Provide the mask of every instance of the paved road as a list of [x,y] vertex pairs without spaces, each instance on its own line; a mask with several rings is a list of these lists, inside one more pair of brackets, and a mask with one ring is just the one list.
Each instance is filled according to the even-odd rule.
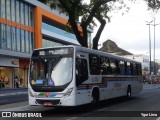
[[[26,105],[29,104],[26,102],[18,103],[22,105],[16,106],[19,104],[13,106],[13,104],[9,105],[5,105],[0,107],[1,111],[21,111],[38,112],[42,113],[43,119],[53,119],[52,117],[54,116],[54,119],[68,120],[79,120],[84,119],[84,118],[88,120],[99,119],[119,120],[158,120],[160,116],[160,101],[159,103],[160,97],[160,89],[156,86],[153,87],[146,85],[145,89],[139,94],[133,96],[133,98],[129,101],[123,98],[119,98],[107,100],[102,102],[98,105],[94,107],[89,105],[82,106],[74,108],[64,108],[60,109],[48,108],[44,108],[40,106],[36,107]],[[150,112],[152,116],[157,114],[159,116],[153,117],[142,117],[142,114],[149,115]],[[15,118],[19,120],[22,118]],[[47,118],[43,116],[48,116]],[[41,120],[41,119],[40,117],[39,120]],[[12,106],[13,108],[10,107]],[[134,117],[137,116],[139,117]]]

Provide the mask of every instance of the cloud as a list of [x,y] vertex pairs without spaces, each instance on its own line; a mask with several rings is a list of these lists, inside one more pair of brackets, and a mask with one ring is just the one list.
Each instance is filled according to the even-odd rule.
[[[140,54],[146,54],[149,50],[149,27],[147,24],[146,26],[146,21],[151,21],[153,18],[151,14],[147,11],[147,7],[145,3],[144,2],[140,2],[142,3],[132,5],[131,9],[129,12],[122,16],[121,14],[117,13],[114,14],[111,20],[111,23],[107,24],[101,36],[100,41],[99,43],[101,44],[108,39],[110,39],[114,41],[119,47],[135,54],[139,53]],[[155,50],[156,48],[156,59],[160,59],[160,25],[157,25],[156,28],[156,32],[155,37],[156,45]],[[152,47],[152,52],[153,50],[154,32],[153,26],[150,26],[151,35]],[[160,23],[160,19],[157,17],[156,18],[156,23]],[[159,14],[155,16],[157,16],[159,16],[160,14]]]

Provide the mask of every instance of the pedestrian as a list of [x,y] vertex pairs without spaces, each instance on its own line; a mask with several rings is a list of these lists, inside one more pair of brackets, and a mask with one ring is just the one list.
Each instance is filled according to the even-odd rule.
[[19,88],[19,77],[17,75],[15,78],[15,87],[18,88]]
[[4,82],[4,78],[2,76],[0,79],[0,85],[1,83],[0,87],[3,88],[5,87]]

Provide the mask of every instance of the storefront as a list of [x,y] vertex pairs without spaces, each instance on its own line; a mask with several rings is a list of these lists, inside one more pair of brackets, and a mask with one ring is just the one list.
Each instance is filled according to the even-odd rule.
[[5,57],[0,57],[0,88],[20,88],[27,87],[27,81],[28,73],[29,63],[29,59],[21,59]]

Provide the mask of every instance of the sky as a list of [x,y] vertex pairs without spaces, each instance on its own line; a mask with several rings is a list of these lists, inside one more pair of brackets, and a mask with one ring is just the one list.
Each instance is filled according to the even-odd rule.
[[[109,39],[115,42],[118,46],[119,47],[128,51],[134,54],[140,54],[149,55],[149,26],[148,26],[146,21],[151,22],[155,16],[155,23],[158,24],[160,23],[160,12],[154,14],[150,11],[147,10],[147,6],[145,2],[137,0],[140,1],[134,4],[128,4],[130,7],[130,11],[125,13],[123,16],[121,11],[117,11],[112,13],[111,22],[106,24],[106,25],[101,35],[99,43],[101,46],[102,48],[102,43],[108,39]],[[155,59],[160,59],[160,25],[157,25],[155,28]],[[153,61],[154,42],[154,27],[152,26],[150,26],[151,38],[151,52],[152,50],[151,57]],[[97,30],[97,28],[94,28],[94,29],[93,38]]]

